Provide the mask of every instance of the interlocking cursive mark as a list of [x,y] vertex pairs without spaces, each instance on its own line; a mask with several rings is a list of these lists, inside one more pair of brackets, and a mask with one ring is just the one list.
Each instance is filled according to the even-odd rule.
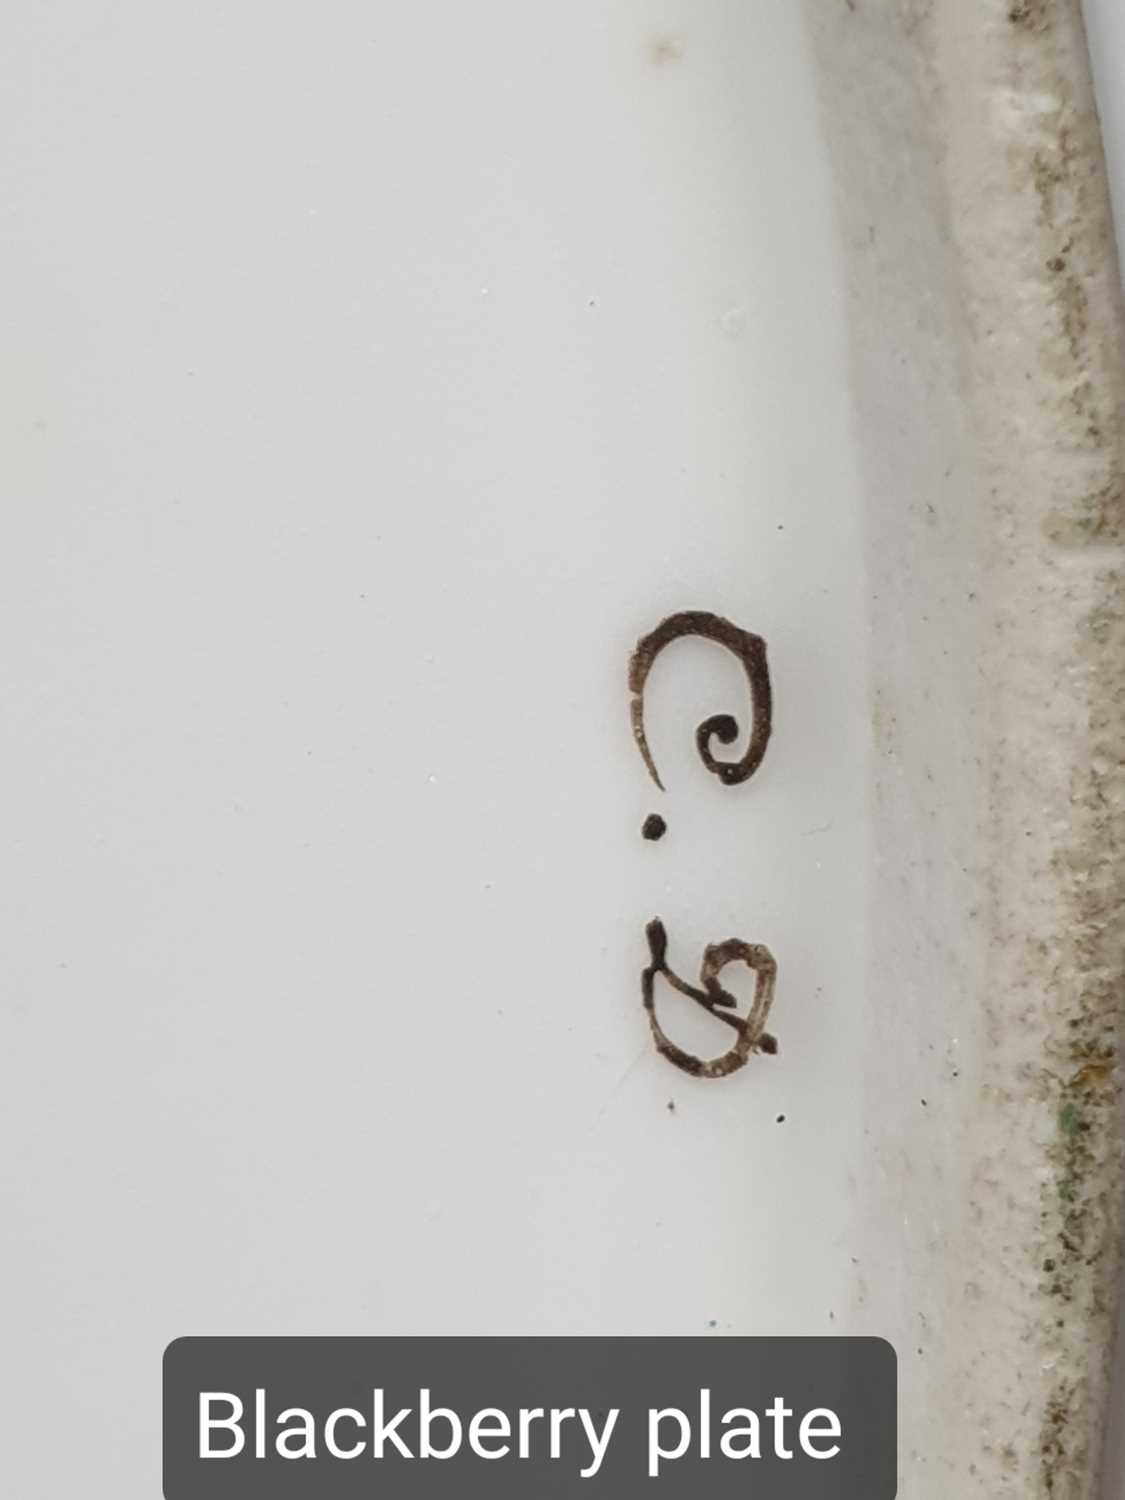
[[684,611],[671,615],[638,642],[629,662],[628,682],[631,694],[631,720],[635,742],[655,784],[664,789],[647,740],[644,721],[644,689],[649,672],[661,650],[679,638],[694,636],[718,643],[732,652],[743,665],[751,695],[752,728],[746,751],[738,761],[721,761],[712,754],[711,740],[730,745],[739,737],[738,721],[729,714],[714,715],[703,721],[696,730],[696,745],[705,768],[730,786],[749,780],[764,758],[771,730],[772,698],[764,639],[741,629],[722,617],[705,611]]
[[[673,972],[667,964],[667,933],[658,917],[647,924],[646,935],[651,960],[642,973],[643,1000],[657,1050],[673,1064],[693,1076],[704,1078],[725,1077],[741,1068],[753,1053],[777,1054],[777,1040],[764,1030],[773,998],[777,970],[775,961],[766,946],[733,939],[706,946],[700,969],[701,989],[690,985]],[[738,1034],[730,1050],[715,1059],[702,1059],[682,1050],[663,1032],[655,1011],[655,979],[661,973],[673,989],[690,998]],[[744,961],[756,974],[755,992],[748,1015],[744,1017],[735,1012],[736,998],[720,986],[719,973],[734,961]]]

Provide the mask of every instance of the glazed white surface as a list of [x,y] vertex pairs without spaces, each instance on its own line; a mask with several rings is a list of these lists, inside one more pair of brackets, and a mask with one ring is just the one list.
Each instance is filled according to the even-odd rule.
[[[186,1332],[823,1332],[847,1327],[864,1145],[855,1059],[873,1044],[865,990],[869,714],[863,579],[842,272],[810,42],[789,0],[528,7],[520,3],[226,7],[23,8],[5,48],[7,464],[17,523],[2,564],[8,751],[4,1086],[9,1285],[7,1412],[26,1440],[10,1482],[22,1494],[75,1491],[95,1460],[105,1494],[148,1499],[156,1487],[158,1362],[165,1342]],[[772,1026],[782,1051],[717,1084],[690,1081],[652,1053],[640,1005],[643,923],[659,912],[689,978],[705,943],[734,935],[770,944],[781,970]],[[712,647],[677,646],[653,674],[652,733],[669,791],[656,793],[629,738],[624,668],[635,637],[680,607],[713,609],[768,638],[778,708],[765,766],[745,788],[720,788],[691,751],[699,718],[746,708],[740,673]],[[43,1381],[56,1390],[70,1441],[53,1443],[31,1397]],[[671,825],[661,845],[642,843],[640,821],[658,807]]]
[[[878,1332],[899,1348],[905,1497],[1034,1492],[1060,1346],[1039,1244],[1059,1169],[1057,1029],[1083,978],[1068,950],[1075,887],[1103,878],[1114,844],[1078,804],[1098,694],[1114,550],[1059,534],[1056,491],[1115,454],[1056,444],[1040,394],[1107,369],[1097,319],[1061,339],[1034,172],[1009,173],[1038,144],[1047,167],[1094,157],[1070,35],[976,6],[760,3],[358,6],[82,7],[70,1],[16,19],[3,60],[7,468],[17,522],[0,564],[7,738],[3,1080],[8,1279],[6,1409],[27,1440],[11,1476],[21,1495],[79,1489],[95,1452],[106,1493],[147,1498],[156,1489],[159,1353],[184,1332]],[[653,1054],[639,1002],[644,922],[659,913],[687,978],[706,943],[737,934],[775,952],[779,1054],[719,1083],[692,1082]],[[717,610],[769,641],[776,731],[760,773],[733,790],[705,775],[691,744],[702,717],[746,710],[742,674],[717,649],[672,648],[650,681],[650,733],[669,791],[653,788],[629,735],[626,659],[636,637],[682,607]],[[1088,1444],[1099,1428],[1097,1277],[1078,1271],[1060,1378],[1077,1382],[1067,1437]],[[50,1382],[72,1441],[59,1445],[31,1397]],[[1099,272],[1079,234],[1067,252],[1093,291]],[[1103,1158],[1088,1190],[1100,1212],[1112,1183]],[[658,845],[638,833],[654,809],[670,822]],[[1035,937],[1051,941],[1049,982],[1035,967]]]

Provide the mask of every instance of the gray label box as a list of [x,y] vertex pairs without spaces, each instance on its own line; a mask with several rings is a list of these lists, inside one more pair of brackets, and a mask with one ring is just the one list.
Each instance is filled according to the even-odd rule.
[[171,1343],[164,1355],[164,1494],[167,1500],[356,1500],[379,1495],[399,1500],[539,1500],[582,1495],[593,1500],[751,1495],[760,1500],[892,1500],[896,1494],[897,1376],[895,1351],[883,1340],[868,1338],[395,1338],[183,1338]]

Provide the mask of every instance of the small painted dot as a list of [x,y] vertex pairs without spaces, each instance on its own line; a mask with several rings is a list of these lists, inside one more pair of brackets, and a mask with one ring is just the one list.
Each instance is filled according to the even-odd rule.
[[642,836],[647,840],[654,841],[659,839],[663,836],[667,829],[666,821],[659,814],[653,813],[647,816],[642,826]]

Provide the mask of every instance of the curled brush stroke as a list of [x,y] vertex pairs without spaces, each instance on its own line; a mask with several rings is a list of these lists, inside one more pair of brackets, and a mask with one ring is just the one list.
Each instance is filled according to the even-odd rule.
[[671,615],[637,643],[629,663],[628,681],[631,694],[631,719],[634,739],[654,783],[664,791],[647,739],[644,722],[644,691],[649,672],[660,653],[677,638],[697,637],[715,642],[731,651],[743,665],[751,695],[752,729],[746,751],[738,761],[721,761],[712,754],[711,743],[714,738],[723,744],[732,744],[740,734],[737,720],[729,714],[714,715],[701,722],[696,731],[696,746],[704,766],[728,786],[749,780],[763,759],[771,732],[772,694],[764,640],[712,612],[684,611]]
[[[773,999],[778,967],[767,947],[734,939],[706,946],[700,969],[701,989],[686,983],[667,966],[667,933],[658,917],[647,924],[646,935],[651,960],[642,973],[642,996],[656,1048],[668,1061],[694,1077],[715,1078],[727,1076],[742,1068],[753,1053],[777,1054],[777,1040],[764,1030]],[[728,1051],[715,1059],[702,1059],[684,1051],[667,1036],[657,1019],[655,1005],[655,978],[661,973],[670,985],[738,1033],[736,1041]],[[719,976],[723,968],[735,961],[745,962],[756,974],[755,994],[748,1014],[744,1017],[735,1012],[736,999],[720,985]]]

